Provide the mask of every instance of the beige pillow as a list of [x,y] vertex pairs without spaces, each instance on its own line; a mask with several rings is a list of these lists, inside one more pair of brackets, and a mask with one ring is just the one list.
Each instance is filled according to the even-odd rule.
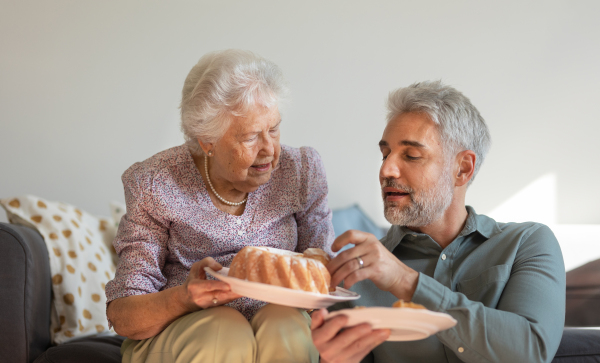
[[104,290],[106,283],[114,277],[115,266],[111,252],[114,230],[112,221],[93,216],[69,204],[49,201],[38,197],[28,195],[13,198],[1,199],[0,203],[7,211],[8,220],[12,223],[25,225],[36,228],[44,238],[49,253],[53,295],[53,302],[51,318],[51,333],[54,343],[59,344],[79,337],[115,332],[109,331],[105,311],[106,298]]

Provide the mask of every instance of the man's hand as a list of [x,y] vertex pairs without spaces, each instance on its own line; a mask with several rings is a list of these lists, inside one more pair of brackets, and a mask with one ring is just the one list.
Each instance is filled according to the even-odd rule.
[[348,319],[346,316],[339,315],[327,321],[324,320],[328,313],[326,309],[321,309],[312,313],[312,321],[311,326],[313,342],[320,353],[322,363],[348,363],[359,362],[372,350],[387,339],[390,335],[390,331],[386,329],[382,330],[372,330],[369,324],[362,324],[342,330]]
[[[326,265],[331,275],[331,286],[336,286],[344,280],[344,287],[348,288],[360,281],[369,279],[381,290],[390,292],[398,298],[407,301],[411,300],[417,285],[419,274],[405,265],[386,249],[374,235],[356,230],[349,230],[338,237],[332,245],[332,249],[335,253],[348,244],[354,244],[354,247],[344,251],[339,254]],[[362,268],[357,257],[363,262]]]

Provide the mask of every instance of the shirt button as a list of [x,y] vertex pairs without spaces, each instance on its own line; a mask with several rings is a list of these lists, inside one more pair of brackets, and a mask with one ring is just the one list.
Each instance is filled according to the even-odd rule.
[[243,222],[239,219],[235,221],[237,222],[236,223],[239,225]]
[[238,230],[238,235],[240,236],[244,234],[244,231],[240,230],[239,232]]
[[442,254],[441,257],[442,260],[446,260],[446,258],[447,258],[445,254]]
[[464,352],[464,348],[463,347],[459,347],[458,350],[459,353],[463,353]]

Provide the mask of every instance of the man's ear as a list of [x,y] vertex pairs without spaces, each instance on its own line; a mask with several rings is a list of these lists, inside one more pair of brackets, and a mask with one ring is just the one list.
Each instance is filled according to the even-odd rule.
[[457,154],[456,160],[458,164],[458,171],[456,176],[455,174],[455,186],[461,186],[466,185],[472,178],[474,173],[476,160],[476,154],[471,150],[466,150]]
[[212,143],[207,143],[202,141],[198,138],[197,140],[201,148],[206,155],[209,155],[209,151],[213,151],[214,147],[214,144]]

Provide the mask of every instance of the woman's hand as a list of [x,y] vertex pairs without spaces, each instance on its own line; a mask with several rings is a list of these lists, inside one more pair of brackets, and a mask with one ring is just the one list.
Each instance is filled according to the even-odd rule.
[[210,256],[193,264],[188,275],[186,280],[183,285],[185,296],[184,305],[188,306],[192,311],[200,308],[204,309],[225,304],[240,297],[241,296],[232,292],[228,283],[216,280],[207,280],[204,267],[209,267],[215,271],[220,271],[223,267]]
[[[336,252],[349,243],[356,246],[340,253],[326,265],[331,275],[331,285],[336,286],[344,280],[344,287],[348,288],[361,280],[370,279],[381,290],[390,292],[400,299],[410,301],[416,288],[419,274],[400,261],[372,234],[355,230],[350,230],[337,237],[332,246],[332,250]],[[361,267],[358,256],[363,263]]]
[[[204,268],[208,266],[214,270],[219,270],[223,267],[210,257],[193,264],[184,284],[154,293],[128,296],[113,300],[107,307],[107,315],[118,334],[137,340],[147,339],[158,334],[179,317],[201,309],[225,304],[241,296],[232,293],[229,285],[220,281],[207,280]],[[212,303],[215,298],[217,303]]]
[[324,320],[328,313],[326,309],[320,309],[312,314],[311,330],[313,342],[320,354],[322,363],[334,363],[341,362],[346,363],[359,362],[372,350],[377,346],[385,341],[390,336],[390,331],[386,329],[380,330],[374,330],[366,323],[345,329],[343,329],[348,319],[345,315],[339,315],[327,321]]

